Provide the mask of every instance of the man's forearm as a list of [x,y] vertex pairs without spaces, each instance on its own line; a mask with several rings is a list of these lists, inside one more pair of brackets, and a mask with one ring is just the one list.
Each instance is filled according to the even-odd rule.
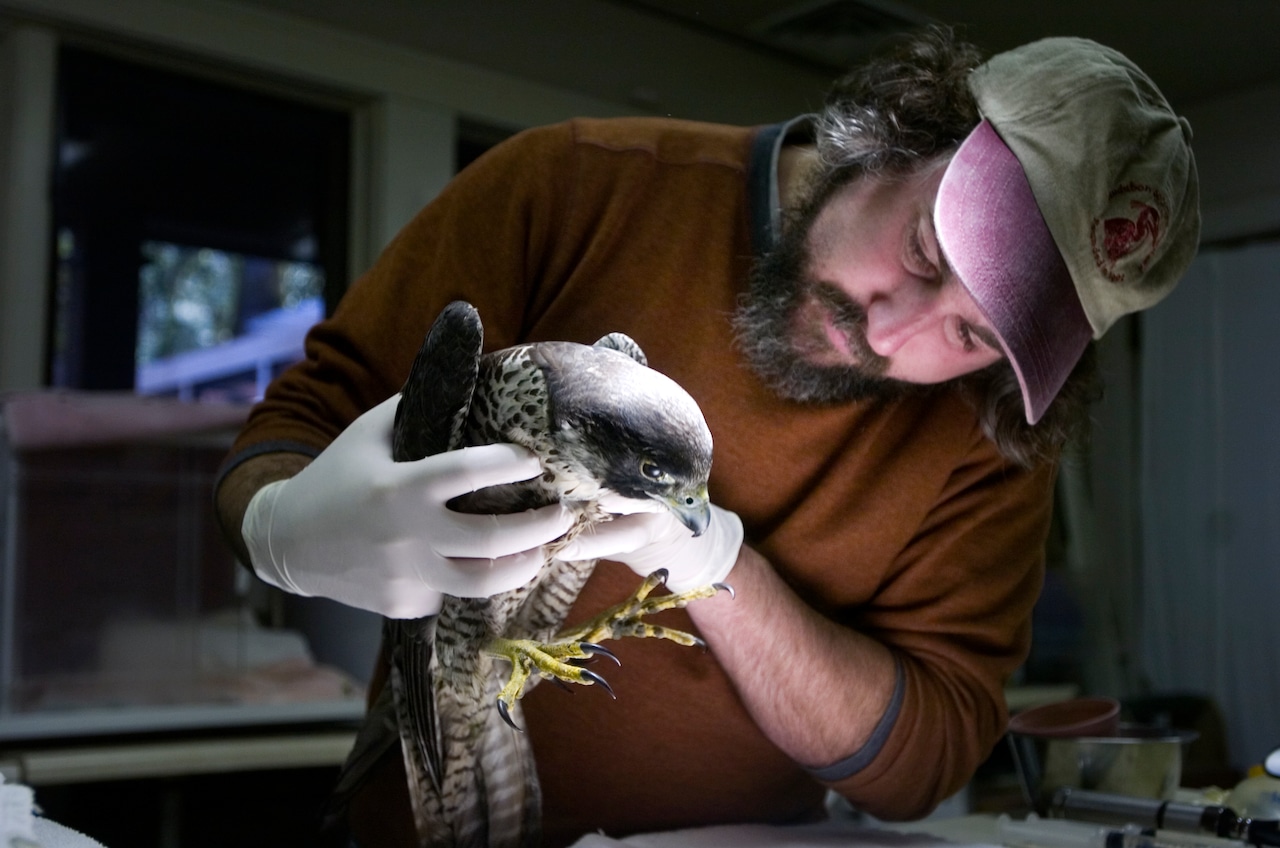
[[311,462],[311,458],[303,454],[282,452],[264,454],[250,458],[230,471],[222,481],[216,493],[215,502],[217,514],[224,536],[241,563],[253,567],[241,534],[241,529],[245,513],[249,503],[258,490],[269,483],[294,476]]
[[742,700],[763,732],[794,760],[812,769],[827,766],[862,749],[890,703],[895,684],[895,660],[883,644],[825,618],[807,605],[781,579],[762,556],[745,545],[727,579],[737,594],[733,599],[724,593],[687,607],[711,649],[735,683]]

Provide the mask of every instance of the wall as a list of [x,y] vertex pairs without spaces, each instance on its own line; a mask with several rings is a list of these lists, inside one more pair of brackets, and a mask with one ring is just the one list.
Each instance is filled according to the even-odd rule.
[[1280,232],[1280,153],[1276,150],[1280,135],[1280,86],[1278,82],[1212,100],[1191,104],[1184,110],[1193,127],[1193,145],[1201,178],[1203,221],[1202,241],[1207,244],[1259,234]]
[[[782,120],[800,110],[816,108],[830,80],[828,72],[753,45],[742,38],[724,36],[660,12],[645,12],[642,3],[609,0],[368,0],[236,0],[257,7],[287,12],[349,32],[361,32],[384,44],[409,46],[416,50],[466,64],[500,70],[513,77],[573,91],[640,112],[731,123]],[[726,5],[760,18],[776,0],[734,0]]]
[[[661,21],[644,24],[608,3],[584,3],[573,21],[543,15],[520,2],[507,8],[503,36],[544,44],[560,64],[608,60],[600,45],[636,40],[624,63],[638,75],[614,100],[420,52],[254,5],[213,0],[0,0],[0,33],[10,30],[0,49],[0,184],[5,200],[0,223],[0,390],[36,387],[42,383],[48,247],[42,222],[48,218],[44,187],[49,167],[54,54],[59,38],[98,45],[131,57],[206,73],[229,81],[348,104],[358,118],[352,234],[352,277],[365,267],[405,220],[436,193],[453,172],[454,125],[458,115],[513,129],[578,117],[645,113],[676,114],[685,118],[766,122],[815,106],[822,78],[811,70]],[[581,35],[594,25],[608,38],[554,39],[553,28],[570,26]],[[468,3],[457,3],[455,15],[469,15]],[[603,9],[592,17],[585,14],[588,5]],[[672,75],[685,75],[682,87]]]
[[47,267],[49,247],[48,217],[49,213],[47,176],[50,162],[53,97],[54,36],[48,30],[28,27],[6,32],[0,40],[0,389],[39,386],[43,365]]
[[1276,639],[1275,610],[1280,588],[1280,385],[1276,328],[1280,321],[1280,241],[1204,250],[1178,289],[1146,317],[1143,342],[1142,461],[1144,551],[1140,615],[1143,665],[1154,691],[1207,693],[1225,714],[1233,764],[1240,769],[1257,763],[1280,742],[1280,639]]

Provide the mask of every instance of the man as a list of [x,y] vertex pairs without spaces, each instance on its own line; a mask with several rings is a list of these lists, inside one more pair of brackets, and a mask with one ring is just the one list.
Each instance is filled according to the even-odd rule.
[[[393,467],[388,458],[389,409],[426,328],[445,303],[463,297],[480,307],[489,349],[527,340],[592,340],[615,329],[634,336],[657,369],[676,379],[701,403],[715,440],[712,528],[696,540],[657,514],[624,515],[574,544],[577,555],[603,558],[569,617],[574,622],[631,593],[640,574],[665,565],[674,579],[727,580],[736,590],[671,615],[674,625],[695,628],[711,647],[706,655],[649,640],[614,643],[623,667],[609,676],[618,700],[538,686],[523,701],[541,778],[549,844],[601,829],[610,834],[736,821],[798,822],[820,816],[826,787],[880,818],[920,816],[963,785],[1005,728],[1002,685],[1029,650],[1029,615],[1039,590],[1057,452],[1090,393],[1088,344],[1121,315],[1149,306],[1169,291],[1195,252],[1199,224],[1190,132],[1143,74],[1114,51],[1074,38],[1042,41],[981,62],[974,49],[934,30],[836,83],[822,114],[778,127],[748,129],[643,119],[574,122],[525,132],[468,168],[404,230],[309,341],[308,360],[276,382],[243,431],[218,494],[224,525],[244,531],[241,556],[272,584],[405,618],[437,610],[440,592],[485,594],[520,586],[568,521],[557,506],[515,516],[460,516],[444,506],[455,493],[536,475],[536,463],[514,446],[472,448]],[[351,812],[362,845],[412,839],[400,761],[389,756]]]

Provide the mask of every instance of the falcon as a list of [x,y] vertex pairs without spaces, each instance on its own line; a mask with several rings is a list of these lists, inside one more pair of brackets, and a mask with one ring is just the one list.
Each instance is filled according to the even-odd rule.
[[559,560],[554,552],[586,528],[612,517],[599,504],[609,494],[659,503],[697,535],[707,527],[710,513],[707,485],[711,464],[712,438],[696,402],[672,380],[649,368],[641,348],[625,334],[612,333],[591,346],[565,342],[529,343],[482,355],[483,329],[472,305],[458,300],[445,308],[429,331],[403,388],[393,431],[393,459],[406,462],[455,448],[500,442],[520,444],[537,455],[545,472],[533,480],[485,489],[454,499],[449,506],[466,512],[503,514],[559,502],[576,513],[573,527],[548,547],[546,564],[528,585],[492,597],[466,599],[446,596],[438,616],[410,621],[386,620],[383,631],[391,662],[389,683],[372,706],[334,793],[347,798],[370,766],[399,740],[419,842],[433,846],[519,846],[539,843],[541,803],[532,750],[520,727],[519,697],[539,680],[599,686],[612,695],[604,677],[585,667],[596,655],[618,661],[600,642],[627,637],[665,638],[685,645],[705,645],[694,635],[648,623],[646,616],[731,589],[722,583],[677,594],[652,594],[666,579],[662,570],[644,579],[632,598],[563,633],[564,619],[596,562]]

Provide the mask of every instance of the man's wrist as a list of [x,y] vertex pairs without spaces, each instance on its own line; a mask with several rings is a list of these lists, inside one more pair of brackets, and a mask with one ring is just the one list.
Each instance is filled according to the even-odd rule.
[[244,518],[248,505],[260,490],[272,482],[291,478],[312,462],[312,456],[292,451],[274,451],[253,456],[236,465],[221,478],[215,493],[216,514],[225,539],[241,563],[250,568],[250,558],[242,534]]
[[295,594],[304,594],[292,580],[283,564],[277,561],[272,550],[271,539],[277,501],[287,480],[276,480],[260,488],[250,500],[245,510],[241,526],[241,537],[252,569],[263,581],[281,590]]

